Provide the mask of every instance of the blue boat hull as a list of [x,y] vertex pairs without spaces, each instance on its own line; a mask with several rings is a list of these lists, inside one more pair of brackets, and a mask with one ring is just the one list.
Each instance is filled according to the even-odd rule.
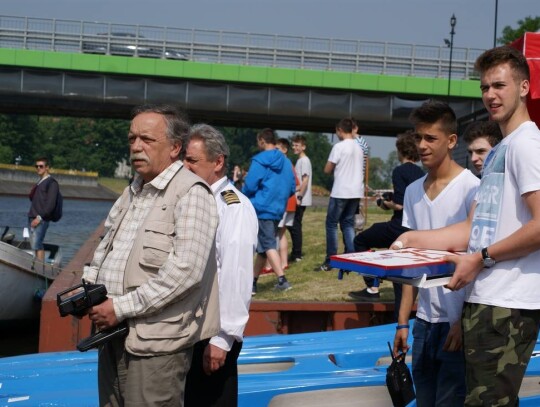
[[[340,406],[357,405],[361,399],[364,405],[375,406],[392,406],[385,385],[386,366],[390,362],[387,342],[392,340],[395,332],[394,324],[375,327],[307,334],[258,336],[246,338],[239,360],[239,407],[267,406],[271,401],[273,407],[292,405],[326,406],[339,401]],[[97,406],[97,351],[84,353],[74,352],[47,353],[4,358],[0,360],[0,406]],[[521,394],[520,406],[540,406],[540,346],[538,345],[529,365]]]

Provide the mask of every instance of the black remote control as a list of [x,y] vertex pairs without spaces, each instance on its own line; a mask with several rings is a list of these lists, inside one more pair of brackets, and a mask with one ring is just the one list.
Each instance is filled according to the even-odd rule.
[[98,332],[88,337],[83,339],[78,343],[77,348],[79,351],[84,352],[92,348],[96,348],[102,344],[107,342],[112,339],[121,336],[126,336],[128,332],[128,327],[124,322],[116,327]]

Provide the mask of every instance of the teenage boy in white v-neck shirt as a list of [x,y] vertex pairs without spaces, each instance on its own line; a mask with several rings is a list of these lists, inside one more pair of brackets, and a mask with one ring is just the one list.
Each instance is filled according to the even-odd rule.
[[[413,289],[412,285],[403,285],[402,296],[394,345],[394,352],[408,349],[407,342],[409,331],[408,323],[417,291],[419,296],[416,317],[413,328],[412,373],[417,395],[417,403],[418,407],[443,406],[462,407],[465,397],[465,365],[461,342],[461,329],[460,320],[464,297],[463,292],[453,292],[443,287]],[[403,218],[403,226],[416,230],[426,230],[439,228],[462,221],[467,218],[479,184],[478,178],[469,171],[456,163],[452,158],[452,151],[458,142],[456,117],[452,109],[445,103],[437,101],[428,101],[412,112],[410,119],[415,127],[415,140],[422,163],[427,170],[427,174],[409,185],[405,192]]]

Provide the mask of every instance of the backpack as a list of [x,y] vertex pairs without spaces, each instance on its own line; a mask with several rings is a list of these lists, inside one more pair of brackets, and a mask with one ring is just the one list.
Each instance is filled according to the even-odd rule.
[[55,207],[51,215],[51,216],[50,220],[53,222],[57,222],[61,219],[62,215],[63,203],[63,197],[59,189],[58,192]]

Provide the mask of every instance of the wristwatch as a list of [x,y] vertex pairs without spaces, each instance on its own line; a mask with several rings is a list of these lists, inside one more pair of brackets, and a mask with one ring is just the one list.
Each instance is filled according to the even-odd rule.
[[484,247],[481,251],[482,259],[484,266],[484,268],[489,268],[493,267],[496,263],[495,259],[491,258],[488,253],[487,247]]
[[297,199],[300,201],[302,201],[303,197],[302,195],[297,195]]

